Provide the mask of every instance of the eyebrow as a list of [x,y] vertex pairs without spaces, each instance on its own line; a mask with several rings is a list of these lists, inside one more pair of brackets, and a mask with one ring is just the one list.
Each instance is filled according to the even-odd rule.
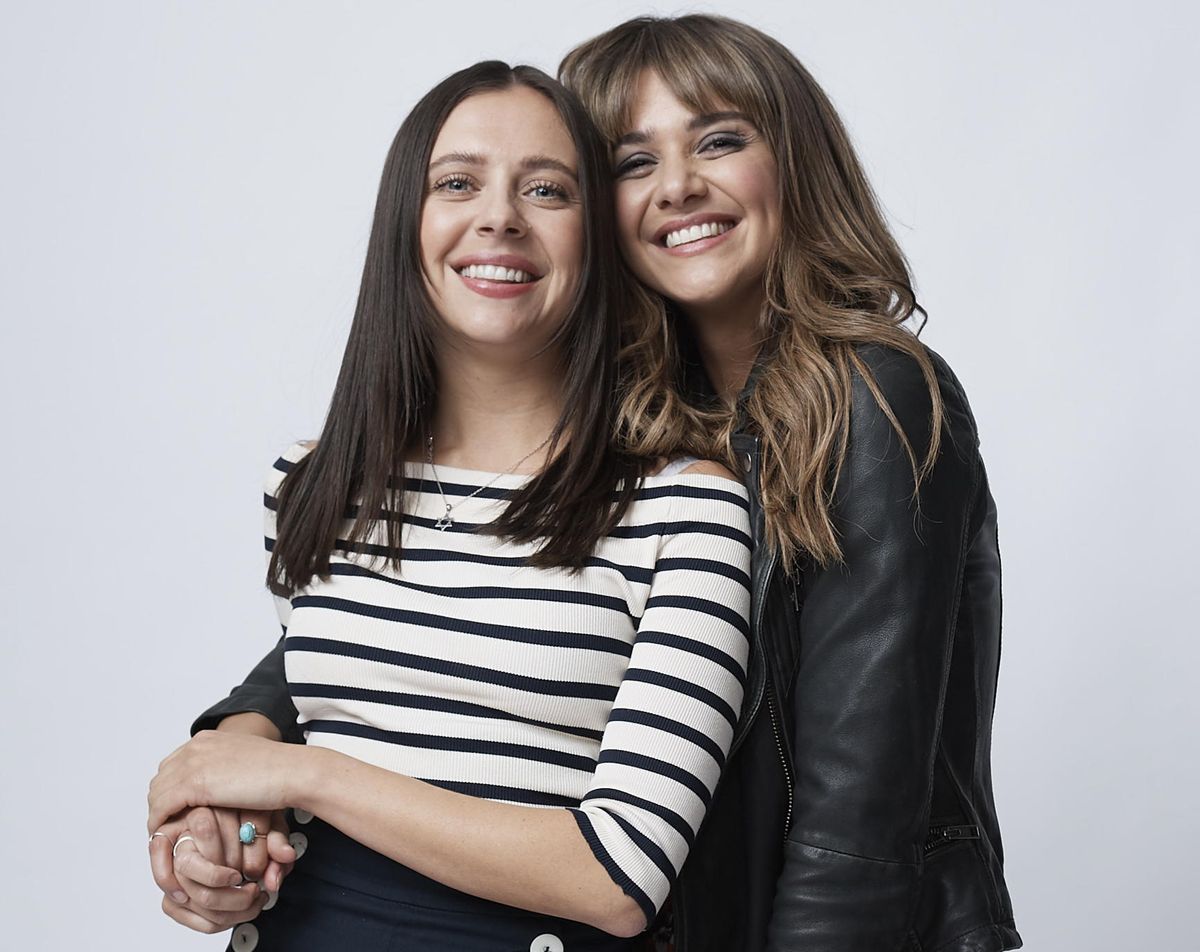
[[558,171],[577,181],[578,176],[575,170],[562,161],[551,156],[540,155],[529,156],[522,160],[521,168],[526,171],[534,171],[542,169],[549,169]]
[[[734,120],[743,121],[753,125],[752,121],[744,113],[734,110],[726,110],[699,114],[689,120],[685,127],[687,131],[692,132],[719,122]],[[613,148],[620,148],[627,145],[639,145],[647,143],[651,136],[647,131],[635,130],[626,134],[616,141]]]
[[[518,165],[521,170],[527,172],[549,169],[555,170],[578,182],[577,172],[567,164],[549,155],[537,154],[524,157]],[[428,169],[431,172],[438,168],[448,165],[457,164],[472,166],[487,165],[487,157],[480,153],[472,152],[455,152],[445,154],[430,162]]]

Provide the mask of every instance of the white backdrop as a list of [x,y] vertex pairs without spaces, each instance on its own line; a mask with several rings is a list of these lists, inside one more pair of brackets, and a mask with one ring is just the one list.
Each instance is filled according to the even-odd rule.
[[[157,761],[182,740],[191,717],[234,683],[277,636],[273,610],[261,585],[260,482],[281,447],[318,431],[352,312],[379,171],[394,130],[417,97],[448,72],[488,56],[553,68],[569,46],[649,7],[633,2],[400,3],[224,2],[5,3],[0,48],[0,395],[3,401],[3,610],[0,946],[13,949],[221,949],[221,939],[192,934],[162,917],[146,861],[143,794]],[[814,72],[842,111],[914,268],[930,320],[925,339],[951,361],[973,399],[1000,514],[1006,573],[1005,643],[995,733],[996,790],[1018,923],[1032,952],[1177,948],[1194,941],[1197,760],[1196,429],[1190,406],[1198,339],[1192,293],[1197,274],[1197,12],[1184,2],[811,3],[748,1],[699,8],[736,15],[779,36]]]

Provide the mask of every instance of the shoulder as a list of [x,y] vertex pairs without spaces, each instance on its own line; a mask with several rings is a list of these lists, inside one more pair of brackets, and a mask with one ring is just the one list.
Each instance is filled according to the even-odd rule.
[[719,477],[740,485],[741,481],[733,472],[721,463],[711,460],[696,460],[681,471],[681,475],[703,475]]
[[[861,344],[854,349],[856,356],[870,374],[875,386],[910,439],[928,440],[934,402],[929,380],[921,363],[913,355],[883,344]],[[975,424],[964,390],[946,361],[929,347],[917,342],[920,352],[928,359],[935,387],[942,404],[944,424],[956,435],[975,436]],[[860,370],[855,367],[852,373],[852,426],[857,430],[877,424],[890,422]]]
[[748,542],[749,518],[749,494],[742,481],[724,465],[714,460],[692,460],[670,475],[651,480],[646,486],[646,498],[657,498],[666,508],[661,511],[669,534],[676,532],[708,532]]
[[700,460],[688,458],[679,460],[655,476],[649,477],[645,485],[652,488],[653,494],[662,494],[677,501],[676,508],[689,505],[694,507],[704,500],[716,503],[732,503],[743,506],[748,498],[748,493],[742,480],[723,464],[713,460]]
[[[911,354],[883,344],[872,343],[856,346],[855,355],[871,376],[884,397],[895,406],[912,404],[927,410],[931,404],[928,382],[920,362]],[[854,367],[852,373],[852,384],[856,400],[863,393],[869,393],[869,389],[860,368]],[[932,360],[934,352],[920,344],[922,352]]]
[[633,521],[651,521],[664,528],[679,523],[703,522],[738,523],[748,517],[749,503],[748,491],[741,480],[720,462],[685,457],[674,460],[643,477],[629,516]]
[[742,479],[719,461],[685,456],[672,459],[660,458],[655,462],[651,471],[643,476],[643,485],[659,487],[658,493],[662,495],[662,487],[670,487],[687,483],[710,482],[724,489],[735,489],[743,486]]

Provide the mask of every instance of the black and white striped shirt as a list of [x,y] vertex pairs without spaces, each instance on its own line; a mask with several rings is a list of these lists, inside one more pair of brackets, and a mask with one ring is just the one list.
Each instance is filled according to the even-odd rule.
[[[579,573],[526,565],[533,548],[474,531],[492,520],[525,476],[503,475],[477,497],[464,499],[494,475],[439,466],[443,490],[455,506],[449,530],[434,528],[445,508],[427,465],[407,463],[402,572],[371,556],[384,543],[381,529],[356,550],[334,553],[329,581],[316,580],[289,599],[277,599],[285,640],[286,675],[308,741],[462,794],[510,803],[571,809],[586,840],[615,882],[653,919],[687,856],[723,768],[742,700],[748,648],[750,538],[746,490],[719,475],[690,474],[647,476],[625,517]],[[297,443],[275,464],[266,487],[266,546],[275,544],[275,491],[286,472],[308,450]]]

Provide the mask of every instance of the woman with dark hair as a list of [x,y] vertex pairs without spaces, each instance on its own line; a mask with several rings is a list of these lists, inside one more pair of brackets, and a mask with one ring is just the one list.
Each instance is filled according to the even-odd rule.
[[[385,164],[356,314],[328,416],[318,442],[292,446],[273,467],[265,494],[269,580],[282,624],[288,734],[302,730],[305,743],[289,744],[258,714],[202,731],[163,762],[150,790],[151,847],[159,880],[186,898],[163,900],[171,917],[206,932],[240,922],[230,941],[234,950],[298,948],[627,949],[662,907],[713,796],[741,705],[748,652],[749,528],[745,490],[724,467],[671,453],[651,458],[615,442],[617,316],[629,310],[613,230],[606,152],[574,97],[539,70],[489,62],[452,75],[421,100],[400,129]],[[258,862],[297,863],[279,894],[229,879],[255,850]],[[285,807],[302,830],[283,844]]]

